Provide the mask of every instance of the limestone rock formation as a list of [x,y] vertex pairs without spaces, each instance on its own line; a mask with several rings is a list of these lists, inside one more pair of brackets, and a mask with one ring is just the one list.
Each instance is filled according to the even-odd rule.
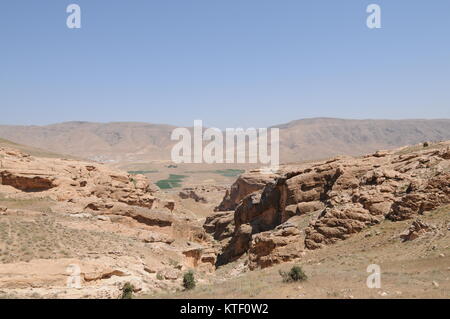
[[[251,267],[264,266],[282,260],[290,259],[278,248],[288,246],[291,242],[300,241],[299,247],[289,252],[292,257],[299,255],[303,246],[307,249],[315,249],[346,239],[350,236],[382,221],[386,218],[394,221],[410,219],[444,205],[450,203],[450,142],[440,142],[424,147],[422,144],[393,151],[381,151],[360,158],[338,157],[326,161],[282,166],[277,176],[242,175],[233,185],[219,208],[234,210],[234,217],[232,221],[229,213],[222,215],[211,217],[203,227],[217,239],[228,238],[223,243],[223,248],[218,257],[220,264],[230,262],[248,251]],[[277,227],[297,216],[310,216],[311,212],[318,215],[310,223],[301,227],[301,235],[293,231],[291,235],[283,235]],[[234,227],[232,237],[228,237]]]
[[407,230],[405,230],[401,235],[400,233],[400,238],[404,241],[409,241],[414,240],[425,234],[433,231],[436,230],[436,227],[432,225],[425,223],[419,219],[416,219]]
[[52,260],[37,259],[32,261],[0,265],[0,291],[7,291],[10,296],[17,296],[31,298],[38,296],[42,298],[108,298],[117,299],[120,295],[122,286],[127,282],[132,283],[136,290],[145,293],[149,293],[151,288],[159,285],[158,280],[153,276],[145,271],[145,262],[133,257],[118,257],[105,256],[95,259],[79,259],[67,258]]
[[199,195],[197,191],[193,188],[184,188],[183,190],[179,192],[179,197],[183,199],[188,199],[190,198],[196,201],[197,202],[207,203],[207,199],[203,196]]
[[263,232],[255,235],[249,250],[249,268],[254,269],[259,267],[263,268],[284,262],[287,262],[295,259],[301,257],[304,247],[301,235],[301,231],[294,225],[288,222],[287,222],[278,226],[272,231]]
[[262,174],[257,170],[256,170],[241,175],[226,193],[221,203],[216,207],[216,211],[223,211],[234,210],[244,198],[248,195],[252,193],[260,190],[264,188],[267,183],[274,180],[278,176],[274,175]]
[[144,175],[131,175],[113,170],[102,164],[55,158],[46,158],[32,157],[23,153],[5,148],[0,148],[0,185],[8,186],[27,193],[34,193],[38,192],[53,199],[60,201],[73,201],[80,198],[93,200],[91,206],[95,209],[96,202],[108,201],[149,208],[155,208],[159,200],[153,196],[159,189],[149,182]]
[[216,240],[221,240],[229,237],[233,234],[234,226],[234,211],[227,211],[225,212],[218,212],[211,215],[207,217],[203,227],[207,231],[205,232],[211,233]]
[[[0,225],[15,225],[6,233],[0,233],[12,243],[0,243],[0,249],[9,252],[0,263],[0,295],[20,297],[67,298],[117,298],[123,285],[128,281],[141,293],[175,289],[181,285],[181,272],[194,267],[198,271],[209,272],[214,268],[216,253],[200,223],[175,205],[174,199],[163,193],[143,175],[131,175],[111,168],[103,164],[57,158],[34,157],[13,149],[0,148],[0,196],[2,200]],[[82,288],[73,288],[67,285],[71,273],[66,271],[69,266],[80,272],[74,276],[78,278]],[[29,205],[33,209],[12,208],[4,205]],[[39,256],[39,251],[45,251],[44,258]],[[13,240],[23,240],[14,246]]]

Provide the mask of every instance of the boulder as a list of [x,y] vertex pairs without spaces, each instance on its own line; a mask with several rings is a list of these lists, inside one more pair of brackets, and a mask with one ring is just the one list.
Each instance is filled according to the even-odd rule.
[[258,268],[265,268],[277,264],[294,260],[301,257],[304,248],[303,241],[303,237],[299,229],[288,222],[276,227],[274,231],[271,231],[260,233],[254,236],[249,252],[249,268],[252,270]]
[[416,219],[410,226],[407,230],[400,234],[400,237],[404,243],[406,241],[411,241],[416,239],[427,233],[432,232],[436,230],[436,228],[434,225],[430,225],[424,222],[419,219]]
[[221,203],[216,207],[216,211],[225,211],[234,210],[245,197],[253,192],[258,191],[264,188],[266,184],[273,181],[279,175],[273,174],[262,174],[258,171],[250,171],[239,176],[239,177],[231,187],[226,193]]

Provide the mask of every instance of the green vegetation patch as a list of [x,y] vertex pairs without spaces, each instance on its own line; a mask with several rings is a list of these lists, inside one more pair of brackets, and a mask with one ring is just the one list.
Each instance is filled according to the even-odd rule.
[[245,171],[246,170],[238,169],[226,169],[224,170],[219,170],[213,171],[217,174],[219,174],[226,177],[236,177],[244,173]]
[[133,175],[137,175],[141,174],[142,175],[154,173],[158,173],[158,170],[138,170],[134,171],[128,171],[129,174]]
[[121,299],[133,299],[133,292],[135,288],[131,283],[128,282],[123,286],[122,290],[122,294]]
[[279,273],[283,279],[284,282],[291,282],[304,281],[308,278],[301,267],[299,266],[293,266],[289,272],[285,272],[280,270]]
[[193,271],[191,270],[188,271],[188,272],[184,274],[183,279],[183,287],[187,290],[191,290],[195,288],[196,284],[196,283]]
[[188,177],[184,175],[170,174],[168,179],[160,180],[155,184],[161,189],[170,189],[174,188],[181,187],[181,184],[184,178]]
[[202,171],[189,171],[185,173],[189,173],[194,174],[199,173],[210,173],[217,174],[221,175],[225,177],[237,177],[245,172],[245,170],[239,169],[226,169],[222,170],[216,170],[208,171],[210,170]]

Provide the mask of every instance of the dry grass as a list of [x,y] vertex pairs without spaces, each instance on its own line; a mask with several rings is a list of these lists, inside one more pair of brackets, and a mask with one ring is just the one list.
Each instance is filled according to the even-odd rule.
[[395,152],[395,155],[404,155],[409,154],[415,152],[422,151],[426,151],[440,149],[444,148],[442,143],[435,143],[429,142],[428,146],[424,146],[424,144],[421,144],[410,146],[403,148],[397,152]]
[[0,205],[7,207],[10,209],[24,209],[37,211],[42,212],[51,212],[51,206],[56,202],[48,198],[40,198],[20,199],[10,198],[6,197],[0,193]]
[[0,263],[10,263],[22,261],[29,261],[36,258],[49,259],[95,256],[107,255],[111,252],[115,252],[138,256],[144,255],[145,248],[141,242],[135,239],[123,236],[110,232],[105,232],[79,229],[75,229],[62,225],[64,220],[70,220],[70,217],[51,215],[30,218],[26,218],[19,216],[3,216],[0,220]]
[[13,148],[20,151],[36,157],[51,158],[66,158],[79,159],[79,157],[77,157],[66,155],[59,154],[51,152],[37,148],[16,143],[10,141],[5,139],[0,138],[0,147],[4,147]]
[[[294,263],[288,263],[261,270],[245,273],[240,276],[221,281],[237,264],[226,265],[216,273],[216,282],[200,284],[194,291],[180,291],[174,294],[163,294],[147,296],[147,298],[292,298],[450,298],[450,237],[447,228],[450,223],[450,205],[424,215],[422,219],[437,226],[439,231],[410,242],[401,242],[398,235],[410,225],[412,221],[395,222],[385,221],[354,236],[349,239],[316,251],[311,251],[301,260]],[[283,283],[278,270],[288,271],[294,264],[299,264],[308,276],[308,281],[300,283]],[[370,264],[380,264],[382,285],[381,289],[369,289],[366,284],[368,275],[367,268]]]

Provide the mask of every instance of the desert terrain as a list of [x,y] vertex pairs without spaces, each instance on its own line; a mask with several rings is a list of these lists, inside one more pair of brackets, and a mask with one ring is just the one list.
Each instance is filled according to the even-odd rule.
[[[132,284],[135,298],[450,298],[450,145],[447,121],[437,122],[420,121],[397,128],[400,132],[416,128],[415,142],[405,143],[404,139],[392,140],[388,143],[370,142],[379,132],[389,130],[389,122],[370,137],[362,134],[357,137],[359,147],[351,147],[355,141],[338,138],[348,146],[339,152],[318,147],[311,159],[288,161],[274,174],[264,174],[254,165],[203,165],[174,164],[163,158],[155,159],[150,150],[142,157],[120,155],[124,149],[114,147],[117,135],[102,133],[110,141],[101,158],[92,157],[92,151],[73,142],[73,148],[51,147],[52,138],[44,139],[38,133],[51,128],[35,127],[1,132],[0,136],[7,138],[16,133],[14,141],[0,139],[0,297],[8,298],[120,298],[125,284]],[[295,265],[301,266],[309,279],[300,283],[284,283],[279,273]],[[367,288],[368,267],[371,263],[381,267],[381,288]],[[193,290],[182,289],[183,275],[190,270],[194,272],[197,285]],[[77,123],[67,130],[68,136],[85,124]],[[325,130],[347,132],[348,128],[331,128],[336,124],[329,124]],[[27,145],[18,144],[31,134],[36,138]],[[328,139],[322,128],[316,136]],[[88,132],[97,125],[86,123]],[[66,138],[65,134],[56,133],[60,139]],[[68,145],[60,140],[53,145]],[[132,144],[128,139],[123,146]]]
[[[407,145],[415,144],[426,141],[438,141],[450,139],[450,119],[424,120],[353,120],[330,118],[313,118],[293,121],[273,126],[280,129],[280,162],[285,163],[309,160],[325,159],[340,154],[357,156],[383,149],[393,149]],[[172,125],[128,122],[104,123],[80,122],[67,122],[43,126],[26,126],[0,125],[0,137],[18,143],[61,154],[66,154],[108,163],[125,164],[158,161],[170,162],[171,156],[171,149],[175,142],[170,139],[171,133],[176,127]]]

